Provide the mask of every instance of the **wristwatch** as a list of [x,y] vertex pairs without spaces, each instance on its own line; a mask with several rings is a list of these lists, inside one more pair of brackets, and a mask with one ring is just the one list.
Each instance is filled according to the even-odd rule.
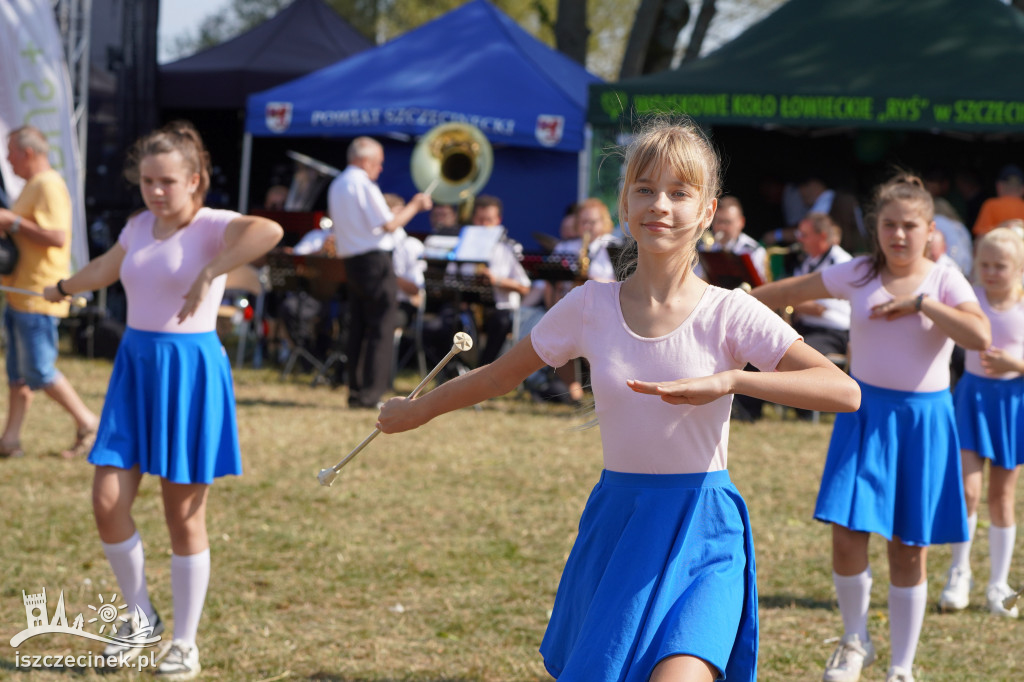
[[19,231],[22,220],[22,216],[16,216],[13,222],[8,229],[7,233],[11,235],[15,234]]

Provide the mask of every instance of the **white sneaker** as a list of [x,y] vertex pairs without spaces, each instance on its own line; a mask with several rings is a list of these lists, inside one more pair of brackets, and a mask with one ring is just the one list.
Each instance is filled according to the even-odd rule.
[[164,632],[164,625],[158,613],[154,615],[152,622],[147,626],[139,621],[138,614],[120,625],[114,636],[120,640],[125,640],[125,643],[112,643],[107,645],[104,650],[104,657],[123,656],[125,661],[132,661],[145,649],[141,646],[133,646],[130,642],[149,638],[160,635]]
[[1017,619],[1019,615],[1018,607],[1015,603],[1009,610],[1004,605],[1003,601],[1015,594],[1014,590],[1004,583],[989,586],[986,591],[986,597],[989,611],[994,614],[1009,618]]
[[914,682],[914,678],[909,670],[896,666],[889,667],[887,678],[887,682]]
[[198,648],[193,644],[180,640],[174,640],[158,666],[154,674],[162,680],[175,681],[190,680],[199,675],[201,668],[198,657]]
[[867,666],[874,662],[876,655],[875,649],[870,639],[862,644],[857,634],[851,634],[842,637],[837,647],[827,662],[822,682],[855,682],[859,680],[862,668]]
[[947,583],[941,594],[939,601],[940,609],[944,611],[956,611],[965,609],[969,605],[970,591],[973,586],[972,574],[970,569],[962,569],[954,565],[949,571]]

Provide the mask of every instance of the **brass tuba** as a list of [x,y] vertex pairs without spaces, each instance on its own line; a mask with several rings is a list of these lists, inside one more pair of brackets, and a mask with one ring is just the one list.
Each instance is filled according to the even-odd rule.
[[435,202],[447,204],[464,204],[481,190],[489,179],[493,166],[493,152],[489,141],[477,127],[464,123],[452,122],[439,125],[431,129],[417,142],[411,157],[411,172],[414,184],[422,192],[428,191]]

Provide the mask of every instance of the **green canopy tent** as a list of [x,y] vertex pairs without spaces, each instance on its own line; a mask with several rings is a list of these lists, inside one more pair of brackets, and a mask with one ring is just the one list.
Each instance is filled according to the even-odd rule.
[[[797,133],[815,137],[817,146],[829,132],[845,135],[856,148],[835,158],[839,146],[832,144],[830,152],[833,162],[882,161],[893,146],[891,130],[905,138],[914,132],[956,140],[1015,139],[1024,133],[1024,14],[998,0],[792,0],[712,54],[676,69],[614,83],[591,85],[587,114],[597,150],[629,128],[635,117],[658,112],[685,114],[719,132],[720,126]],[[597,181],[598,165],[595,161],[592,186],[608,183]]]
[[1024,14],[997,0],[916,0],[907,3],[890,0],[792,0],[713,54],[677,69],[614,83],[592,85],[587,118],[593,126],[617,126],[624,112],[670,111],[685,113],[709,124],[879,128],[976,132],[1022,132],[1024,120]]

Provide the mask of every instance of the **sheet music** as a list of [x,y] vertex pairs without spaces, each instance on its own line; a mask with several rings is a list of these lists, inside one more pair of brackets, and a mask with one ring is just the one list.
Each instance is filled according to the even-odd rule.
[[458,244],[454,252],[453,260],[468,262],[489,262],[495,249],[505,234],[505,229],[501,227],[492,227],[473,225],[468,225],[461,228]]
[[424,250],[420,258],[427,260],[448,260],[454,250],[459,242],[459,237],[454,235],[428,235],[424,241]]

